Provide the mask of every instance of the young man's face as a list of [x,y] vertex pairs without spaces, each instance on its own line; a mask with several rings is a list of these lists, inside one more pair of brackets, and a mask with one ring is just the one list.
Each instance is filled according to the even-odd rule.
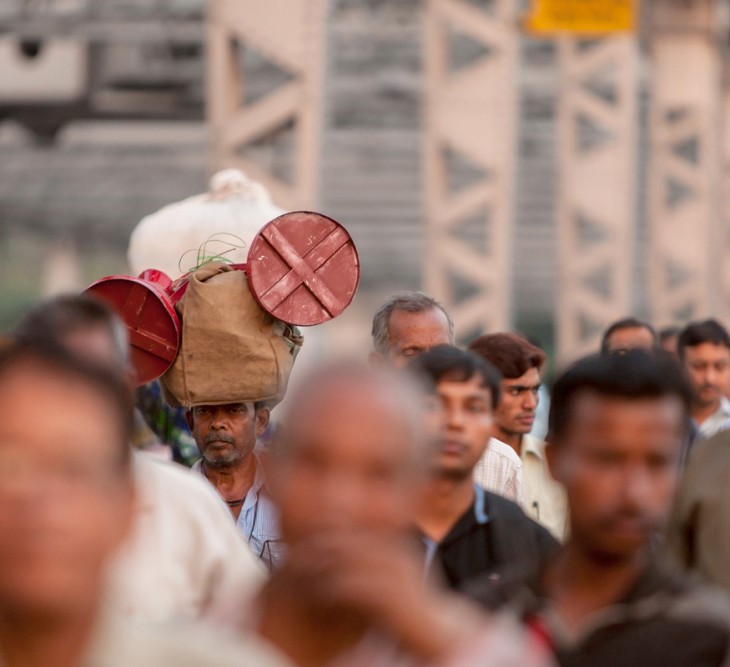
[[436,449],[432,466],[433,472],[440,476],[462,478],[471,477],[473,470],[487,447],[493,423],[491,396],[490,390],[483,385],[483,379],[479,374],[466,381],[453,381],[446,378],[437,384],[435,396],[430,407],[429,430]]
[[234,465],[253,452],[258,436],[262,434],[268,424],[269,413],[267,409],[255,410],[252,402],[210,406],[206,405],[193,407],[187,414],[188,423],[205,463],[212,467],[226,467]]
[[647,546],[651,538],[663,524],[670,505],[677,478],[677,461],[684,432],[684,418],[680,400],[674,397],[633,400],[605,397],[592,392],[585,392],[576,396],[571,407],[570,421],[564,434],[547,448],[551,470],[556,479],[564,485],[567,494],[571,519],[572,540],[596,558],[606,561],[630,560]]
[[384,359],[388,364],[396,368],[404,368],[413,358],[437,346],[452,343],[448,320],[443,312],[438,308],[431,308],[421,312],[411,312],[400,310],[394,310],[390,316],[388,324],[388,349]]
[[533,367],[529,369],[519,378],[502,380],[500,401],[494,415],[494,419],[498,429],[507,436],[524,435],[532,430],[539,401],[540,376],[538,369]]
[[721,396],[725,394],[730,383],[730,350],[725,346],[708,342],[692,347],[685,347],[683,351],[683,365],[691,383],[696,401],[702,406],[710,406],[719,404]]

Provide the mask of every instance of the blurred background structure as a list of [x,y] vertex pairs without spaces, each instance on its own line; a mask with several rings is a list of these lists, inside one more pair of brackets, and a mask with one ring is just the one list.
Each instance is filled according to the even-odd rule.
[[427,288],[447,303],[464,338],[510,326],[537,338],[563,361],[595,348],[599,332],[616,318],[633,313],[663,326],[710,314],[730,321],[730,202],[726,194],[730,164],[727,0],[233,0],[0,0],[0,329],[11,327],[24,308],[40,295],[83,286],[99,276],[127,271],[125,255],[130,232],[142,217],[169,203],[205,191],[212,171],[235,165],[268,187],[278,207],[318,209],[346,224],[361,251],[363,282],[354,306],[342,319],[327,325],[332,345],[367,350],[370,315],[380,302],[396,289]]

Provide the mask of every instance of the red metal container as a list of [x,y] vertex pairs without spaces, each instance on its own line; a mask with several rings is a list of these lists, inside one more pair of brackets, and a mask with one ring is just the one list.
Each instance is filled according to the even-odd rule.
[[293,325],[309,326],[319,324],[338,316],[349,306],[356,292],[360,275],[359,257],[353,241],[344,227],[334,220],[318,213],[299,211],[279,216],[264,226],[254,239],[249,250],[247,269],[250,288],[261,307],[278,319]]
[[174,303],[167,291],[172,282],[167,275],[156,270],[147,270],[137,278],[126,276],[109,276],[94,282],[85,291],[105,302],[121,317],[127,328],[130,346],[130,355],[137,385],[141,385],[160,377],[174,362],[180,343],[180,322],[174,307]]

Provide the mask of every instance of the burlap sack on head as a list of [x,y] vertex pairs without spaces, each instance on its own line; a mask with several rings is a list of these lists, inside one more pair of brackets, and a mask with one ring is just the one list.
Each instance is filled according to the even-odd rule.
[[202,266],[190,276],[187,290],[176,307],[182,319],[182,340],[175,363],[161,378],[166,400],[173,406],[188,406],[267,400],[275,403],[283,398],[294,361],[303,340],[298,330],[272,317],[258,305],[250,291],[245,273],[221,262],[212,262]]

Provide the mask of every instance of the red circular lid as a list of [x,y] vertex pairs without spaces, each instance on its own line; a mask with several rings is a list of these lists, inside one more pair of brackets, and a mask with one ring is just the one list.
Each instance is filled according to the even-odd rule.
[[161,289],[161,285],[137,278],[125,276],[110,276],[101,279],[89,286],[85,291],[105,302],[120,316],[126,325],[130,347],[130,358],[135,372],[137,385],[142,385],[159,377],[168,370],[175,360],[178,351],[180,339],[180,322],[168,295]]
[[248,255],[248,277],[251,290],[260,305],[273,316],[289,324],[306,326],[319,324],[340,315],[352,301],[358,286],[360,273],[359,258],[354,243],[345,228],[334,220],[318,213],[300,211],[283,214],[270,222],[253,238]]

